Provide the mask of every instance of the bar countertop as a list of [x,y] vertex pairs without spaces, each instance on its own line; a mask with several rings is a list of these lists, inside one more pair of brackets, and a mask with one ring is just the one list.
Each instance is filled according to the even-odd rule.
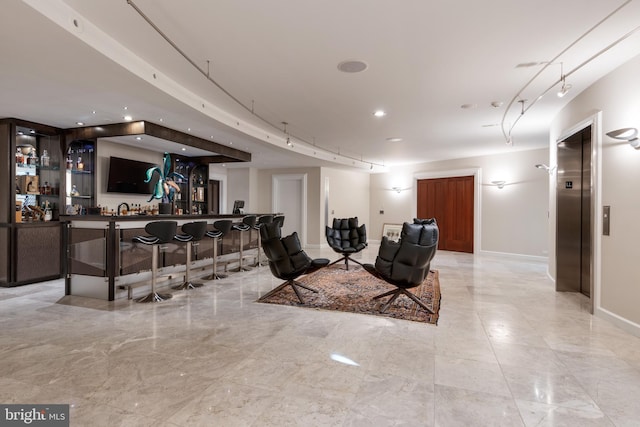
[[185,215],[153,215],[147,214],[125,215],[60,215],[59,222],[88,221],[98,221],[96,222],[113,221],[117,222],[124,221],[138,221],[179,220],[206,220],[217,219],[240,218],[250,215],[254,215],[257,217],[264,215],[275,215],[272,213],[260,213],[256,214],[252,213],[247,213],[243,214],[209,214],[193,215],[189,214]]

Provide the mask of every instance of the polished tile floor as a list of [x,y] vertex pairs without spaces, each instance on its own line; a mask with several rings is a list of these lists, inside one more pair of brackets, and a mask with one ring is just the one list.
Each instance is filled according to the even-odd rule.
[[[161,304],[140,304],[121,299],[113,303],[77,297],[64,297],[61,281],[0,290],[0,403],[70,403],[72,426],[538,426],[640,426],[640,340],[587,313],[588,300],[582,295],[555,292],[544,264],[439,251],[431,265],[440,271],[442,307],[438,326],[386,318],[254,303],[257,298],[279,283],[266,267],[234,275],[192,291],[176,291],[174,298]],[[374,244],[360,256],[366,262],[374,259],[378,248]],[[337,258],[325,250],[308,250],[309,255]]]

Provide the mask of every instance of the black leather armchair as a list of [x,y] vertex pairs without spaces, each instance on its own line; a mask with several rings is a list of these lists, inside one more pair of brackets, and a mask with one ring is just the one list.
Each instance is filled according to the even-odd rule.
[[262,247],[265,254],[269,261],[269,268],[274,276],[286,281],[274,289],[260,299],[265,299],[285,288],[287,286],[291,286],[301,303],[304,303],[299,287],[313,292],[317,293],[318,291],[302,284],[294,279],[302,275],[310,273],[329,264],[329,260],[325,259],[312,259],[302,250],[298,235],[295,231],[291,235],[281,238],[281,228],[280,224],[276,222],[262,224],[260,228]]
[[438,241],[439,231],[435,219],[414,219],[413,224],[404,222],[399,242],[394,242],[383,236],[378,255],[376,259],[375,265],[369,264],[364,265],[365,269],[375,276],[388,282],[397,288],[377,296],[373,299],[382,298],[388,296],[392,296],[382,308],[380,312],[385,312],[396,299],[403,294],[410,298],[429,313],[434,313],[428,306],[407,289],[419,286],[426,278],[430,269],[430,263],[436,252]]
[[362,264],[350,256],[361,251],[368,246],[367,245],[366,228],[364,224],[358,226],[358,217],[343,219],[333,218],[333,227],[326,226],[326,236],[328,244],[335,252],[339,253],[343,256],[330,264],[332,265],[344,260],[347,271],[349,268],[349,259],[362,266]]

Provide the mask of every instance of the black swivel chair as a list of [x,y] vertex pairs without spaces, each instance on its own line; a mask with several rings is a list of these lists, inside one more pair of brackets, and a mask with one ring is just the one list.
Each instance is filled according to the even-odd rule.
[[213,246],[213,267],[212,274],[204,278],[207,280],[216,280],[221,279],[226,277],[225,275],[217,273],[218,245],[218,240],[223,238],[231,230],[232,224],[232,220],[218,220],[213,223],[213,230],[207,231],[206,234],[207,237],[214,239]]
[[329,246],[336,252],[343,256],[330,264],[332,265],[344,260],[347,271],[349,268],[349,259],[360,265],[363,265],[350,256],[361,251],[367,247],[366,226],[363,224],[359,226],[357,217],[345,219],[333,218],[333,227],[326,226],[326,236]]
[[401,294],[407,296],[429,313],[434,313],[427,305],[412,293],[407,290],[418,286],[426,279],[430,269],[430,263],[436,252],[438,241],[439,231],[435,219],[414,219],[413,224],[404,222],[399,242],[394,242],[383,236],[378,255],[376,259],[375,265],[369,264],[363,266],[366,270],[375,276],[388,282],[397,288],[377,296],[372,299],[378,299],[388,296],[392,296],[380,310],[384,313]]
[[296,280],[299,276],[313,272],[329,264],[329,259],[311,259],[302,249],[297,233],[293,232],[291,235],[281,238],[281,227],[277,222],[265,223],[260,229],[263,250],[269,261],[269,266],[272,274],[276,277],[286,281],[262,297],[261,299],[266,299],[283,289],[287,286],[291,286],[300,302],[304,303],[299,287],[313,292],[317,293],[318,291],[304,285]]
[[200,240],[205,236],[207,224],[206,221],[199,221],[182,224],[182,234],[175,235],[174,239],[179,242],[186,243],[186,260],[185,281],[181,284],[173,287],[173,289],[179,290],[186,289],[192,289],[203,286],[199,283],[192,283],[190,276],[191,261],[192,248],[197,245]]
[[177,228],[177,221],[156,221],[148,223],[145,227],[145,230],[148,236],[136,236],[131,239],[134,242],[152,246],[152,269],[151,292],[146,296],[135,300],[138,302],[159,302],[171,298],[172,294],[160,294],[156,292],[159,251],[161,245],[171,242],[174,238]]

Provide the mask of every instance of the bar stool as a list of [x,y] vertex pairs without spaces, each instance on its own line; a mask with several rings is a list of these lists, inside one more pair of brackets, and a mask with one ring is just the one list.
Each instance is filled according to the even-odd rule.
[[160,302],[171,298],[172,294],[158,294],[156,291],[158,265],[158,257],[160,245],[168,243],[172,241],[176,233],[177,225],[177,221],[157,221],[148,223],[145,227],[145,231],[150,236],[134,236],[131,241],[152,246],[152,270],[151,293],[144,297],[135,300],[142,303],[153,302]]
[[285,216],[283,215],[275,215],[273,219],[273,222],[275,222],[279,224],[280,228],[282,228],[284,223]]
[[260,253],[262,248],[261,241],[261,236],[260,229],[264,224],[268,223],[272,223],[274,219],[273,215],[268,214],[266,215],[262,215],[257,218],[257,221],[253,228],[257,230],[258,236],[257,253],[256,262],[254,266],[258,267],[261,265],[260,260]]
[[254,227],[256,222],[256,215],[248,215],[242,218],[242,222],[234,223],[232,225],[232,229],[240,232],[239,262],[238,271],[249,271],[251,268],[243,266],[244,250],[243,248],[244,244],[243,239],[243,235]]
[[175,235],[174,240],[181,242],[186,243],[186,263],[185,280],[182,284],[172,287],[172,289],[180,290],[185,289],[194,289],[203,285],[201,284],[195,284],[191,282],[190,277],[191,257],[192,247],[197,245],[199,241],[203,238],[206,232],[207,222],[205,221],[197,221],[183,224],[181,228],[183,233]]
[[214,239],[213,248],[213,270],[210,276],[205,277],[206,280],[216,280],[227,277],[225,275],[221,275],[217,273],[218,244],[218,240],[224,237],[231,230],[232,224],[232,220],[218,220],[213,223],[213,230],[206,232],[206,236]]

